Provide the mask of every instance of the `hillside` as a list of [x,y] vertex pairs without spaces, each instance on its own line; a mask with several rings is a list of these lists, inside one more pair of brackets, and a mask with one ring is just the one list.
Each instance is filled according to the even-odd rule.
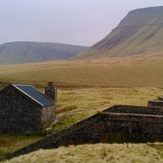
[[122,20],[116,28],[112,30],[112,32],[103,39],[95,44],[91,47],[85,51],[74,57],[74,59],[86,59],[90,58],[109,57],[115,57],[130,56],[137,55],[135,56],[150,55],[163,55],[162,50],[163,52],[163,41],[162,43],[163,37],[163,7],[151,7],[149,8],[137,9],[129,12],[126,17]]
[[12,64],[19,63],[34,62],[38,62],[54,60],[64,60],[72,57],[79,53],[87,48],[88,47],[81,46],[64,44],[56,43],[35,42],[34,42],[9,42],[11,43],[7,43],[0,45],[0,64]]
[[145,57],[137,58],[132,57],[116,58],[118,57],[110,59],[105,59],[70,61],[55,61],[47,62],[22,64],[12,65],[8,65],[0,66],[0,86],[4,83],[20,83],[33,84],[39,86],[44,86],[48,81],[52,81],[59,87],[120,87],[130,87],[139,86],[144,87],[142,86],[149,87],[161,87],[162,89],[163,83],[163,72],[162,74],[163,66],[163,57]]

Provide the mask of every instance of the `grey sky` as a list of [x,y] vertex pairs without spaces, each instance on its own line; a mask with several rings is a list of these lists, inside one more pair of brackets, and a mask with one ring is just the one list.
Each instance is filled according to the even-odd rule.
[[65,43],[77,45],[83,45],[90,46],[97,42],[103,38],[110,33],[112,29],[116,27],[122,19],[126,16],[128,12],[134,9],[147,7],[158,6],[163,6],[163,0],[0,0],[0,44],[7,42],[18,41],[29,41],[52,42]]

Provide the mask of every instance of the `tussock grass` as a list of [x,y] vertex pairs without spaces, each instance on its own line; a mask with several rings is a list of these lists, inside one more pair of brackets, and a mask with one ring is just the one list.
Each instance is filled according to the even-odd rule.
[[[119,163],[151,163],[155,162],[159,163],[163,162],[163,144],[147,144],[105,144],[99,143],[101,144],[87,145],[72,146],[66,147],[61,147],[57,149],[47,150],[41,150],[31,153],[27,155],[24,155],[5,162],[8,163],[13,163],[17,162],[18,163],[22,162],[26,163],[28,162],[43,163],[47,162],[52,163],[82,163],[80,162],[87,163]],[[158,151],[157,146],[158,145],[160,149]]]

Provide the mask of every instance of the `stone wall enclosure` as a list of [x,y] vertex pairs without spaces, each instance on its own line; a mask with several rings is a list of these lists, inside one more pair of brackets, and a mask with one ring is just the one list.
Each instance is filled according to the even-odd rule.
[[24,154],[43,148],[43,149],[56,148],[60,146],[67,146],[71,144],[75,145],[89,143],[97,143],[102,142],[107,143],[120,142],[118,143],[127,142],[148,142],[163,141],[163,108],[153,107],[132,106],[120,105],[116,105],[92,116],[88,118],[65,129],[51,135],[28,146],[21,149],[11,154],[4,156],[3,159],[7,158],[8,159]]

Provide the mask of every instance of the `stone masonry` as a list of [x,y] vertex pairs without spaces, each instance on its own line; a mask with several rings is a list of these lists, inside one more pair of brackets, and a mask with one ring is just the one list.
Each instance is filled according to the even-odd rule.
[[80,144],[91,143],[101,143],[99,142],[108,143],[112,143],[117,142],[115,143],[132,142],[148,142],[163,141],[163,108],[155,107],[130,106],[123,105],[117,105],[96,114],[88,118],[69,127],[51,135],[30,145],[19,150],[11,154],[5,156],[1,159],[8,159],[24,154],[40,149],[40,148],[45,149],[56,148],[60,146],[76,145]]

